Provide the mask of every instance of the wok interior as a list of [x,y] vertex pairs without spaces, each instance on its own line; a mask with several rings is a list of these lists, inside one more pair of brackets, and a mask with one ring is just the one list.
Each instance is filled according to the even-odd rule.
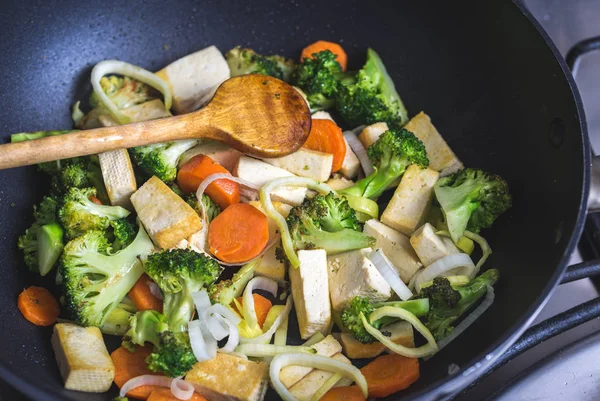
[[[214,43],[223,52],[238,44],[266,53],[273,52],[296,58],[304,45],[320,38],[340,42],[350,55],[350,69],[360,68],[369,45],[379,51],[411,116],[424,110],[465,165],[497,172],[511,184],[515,205],[485,235],[495,251],[486,266],[498,268],[502,274],[496,289],[496,302],[469,330],[436,356],[421,365],[421,379],[408,390],[394,396],[401,400],[447,377],[448,364],[455,363],[464,368],[475,357],[483,358],[489,346],[509,335],[528,309],[535,305],[550,281],[575,226],[583,186],[582,139],[575,102],[561,68],[535,28],[511,1],[415,2],[344,2],[323,4],[293,1],[287,2],[207,2],[199,5],[191,1],[149,4],[142,1],[104,1],[95,5],[72,1],[50,5],[38,0],[36,5],[15,3],[5,8],[0,19],[5,30],[1,44],[0,118],[5,141],[13,132],[71,128],[70,106],[89,92],[90,66],[103,59],[118,58],[156,71],[179,57]],[[0,266],[0,319],[2,323],[0,364],[44,391],[57,393],[61,399],[94,401],[111,399],[110,395],[77,393],[64,391],[50,345],[51,329],[35,327],[21,317],[16,307],[16,296],[27,285],[53,283],[53,273],[44,279],[27,273],[15,244],[18,237],[31,222],[31,206],[41,198],[47,184],[34,167],[0,171]],[[548,138],[554,120],[553,138]]]

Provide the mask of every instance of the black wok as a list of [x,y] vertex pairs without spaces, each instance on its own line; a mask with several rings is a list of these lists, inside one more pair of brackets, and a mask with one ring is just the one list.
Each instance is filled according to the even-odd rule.
[[[222,52],[240,43],[266,53],[273,52],[296,58],[304,45],[319,39],[341,42],[349,54],[351,68],[361,67],[367,46],[374,47],[381,55],[411,115],[424,109],[465,164],[497,172],[511,184],[515,206],[485,233],[495,252],[486,266],[500,269],[496,301],[486,314],[452,344],[423,365],[420,380],[408,390],[394,395],[393,399],[441,399],[473,381],[525,330],[558,282],[581,232],[589,183],[590,154],[580,100],[569,73],[553,45],[521,5],[508,0],[468,1],[259,1],[179,1],[169,4],[163,1],[36,1],[3,2],[0,20],[3,31],[0,46],[0,117],[3,140],[13,132],[71,128],[69,106],[88,93],[90,68],[99,60],[117,58],[155,70],[180,57],[214,43]],[[0,323],[0,377],[36,400],[110,400],[110,395],[64,391],[50,345],[51,329],[33,326],[21,317],[16,307],[16,296],[26,285],[52,283],[27,273],[15,240],[31,222],[31,207],[46,190],[46,184],[33,167],[0,171]],[[448,376],[448,367],[453,362],[461,367],[460,373]]]

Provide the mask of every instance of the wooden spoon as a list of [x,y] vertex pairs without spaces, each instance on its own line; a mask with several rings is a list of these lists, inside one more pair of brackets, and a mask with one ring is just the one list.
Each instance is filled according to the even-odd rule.
[[176,140],[205,138],[220,141],[244,153],[259,157],[280,157],[290,154],[301,147],[308,136],[311,125],[310,110],[301,95],[289,84],[269,76],[253,74],[235,77],[223,82],[208,105],[198,111],[178,116],[125,125],[87,130],[29,141],[0,145],[0,169],[4,169],[55,160],[156,143]]

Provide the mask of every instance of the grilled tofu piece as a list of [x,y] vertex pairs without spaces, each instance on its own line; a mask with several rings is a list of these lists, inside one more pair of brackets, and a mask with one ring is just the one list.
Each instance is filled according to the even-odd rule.
[[331,307],[329,295],[329,289],[327,273],[327,259],[325,250],[321,249],[303,250],[298,251],[298,256],[301,265],[297,268],[289,267],[289,273],[291,286],[300,333],[302,339],[308,339],[314,334],[318,332],[325,334],[331,322]]
[[426,223],[413,233],[410,239],[410,243],[424,266],[428,266],[439,259],[446,256],[460,252],[450,238],[437,235],[436,230],[431,224]]
[[[326,371],[315,369],[301,380],[289,388],[290,393],[299,401],[309,401],[312,397],[319,389],[334,373]],[[342,354],[338,353],[331,358],[347,364],[351,364],[351,361]],[[341,379],[336,385],[349,385],[351,382],[347,379]]]
[[128,153],[126,149],[122,149],[113,151],[101,153],[98,156],[104,182],[108,195],[110,201],[113,206],[120,206],[128,209],[132,209],[131,196],[137,189],[136,181],[131,161]]
[[367,148],[379,139],[380,136],[389,129],[388,125],[384,122],[379,122],[370,125],[364,128],[359,135],[359,139],[362,143],[365,148]]
[[[377,341],[367,344],[362,343],[355,338],[351,333],[344,332],[339,334],[339,340],[343,348],[343,352],[347,357],[352,359],[373,358],[386,351],[386,347],[381,343]],[[389,338],[395,343],[404,346],[414,348],[414,337],[413,328],[411,324],[405,321],[400,321],[384,327],[382,330],[390,334]]]
[[265,362],[255,362],[227,354],[219,352],[214,359],[196,363],[191,371],[187,373],[185,380],[193,384],[196,392],[212,401],[262,401],[268,388],[269,368]]
[[206,103],[211,99],[217,88],[221,83],[230,77],[230,72],[228,64],[220,51],[214,45],[188,55],[175,61],[156,73],[161,78],[167,82],[171,90],[173,97],[173,110],[178,114],[187,113],[196,110]]
[[208,141],[203,141],[194,147],[186,151],[182,156],[179,162],[179,168],[185,164],[192,158],[200,154],[207,156],[231,172],[234,168],[242,154],[242,153],[224,144],[217,141],[207,140]]
[[350,146],[347,140],[344,137],[344,141],[346,146],[346,151],[342,166],[339,172],[347,178],[352,179],[358,176],[362,168],[360,162],[358,158]]
[[110,390],[115,374],[115,367],[107,350],[100,330],[96,327],[85,328],[71,323],[56,323],[51,342],[64,384],[66,389],[88,392],[104,392]]
[[416,137],[420,139],[425,146],[430,163],[430,168],[440,172],[441,176],[445,176],[458,171],[464,168],[463,164],[458,158],[431,122],[430,117],[422,111],[407,123],[404,128],[414,133]]
[[438,172],[429,168],[424,169],[416,165],[410,165],[402,177],[400,183],[396,189],[394,194],[383,213],[381,217],[381,222],[390,227],[404,234],[410,236],[421,225],[427,214],[430,207],[433,194],[433,188],[439,176]]
[[165,183],[154,175],[131,196],[131,201],[144,227],[156,245],[164,249],[174,248],[180,241],[189,237],[200,230],[202,226],[201,220],[197,213],[180,197],[171,190]]
[[326,182],[331,173],[333,159],[333,155],[309,149],[302,148],[297,151],[289,155],[283,157],[275,158],[261,159],[266,163],[283,169],[298,176],[311,178],[321,182]]
[[403,234],[389,227],[374,218],[366,222],[363,228],[363,232],[375,238],[376,240],[376,247],[381,249],[390,261],[400,276],[403,281],[407,283],[415,272],[423,266],[410,243],[409,238]]

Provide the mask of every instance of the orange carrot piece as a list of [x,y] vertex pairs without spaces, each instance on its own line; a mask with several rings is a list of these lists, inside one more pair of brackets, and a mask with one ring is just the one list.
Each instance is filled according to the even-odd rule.
[[96,204],[101,205],[102,205],[102,202],[96,197],[92,195],[90,195],[89,198],[90,201]]
[[347,67],[347,54],[339,44],[331,42],[325,41],[320,40],[305,47],[302,51],[300,59],[311,58],[314,53],[317,53],[325,50],[329,50],[337,56],[336,60],[340,65],[343,71],[345,71]]
[[222,261],[230,263],[239,263],[248,261],[259,255],[267,244],[269,238],[268,221],[266,215],[253,206],[243,203],[238,203],[230,206],[213,219],[209,226],[208,240],[210,252],[216,257]]
[[[184,164],[178,173],[177,179],[179,187],[185,192],[195,192],[204,179],[213,174],[219,173],[230,174],[230,172],[218,163],[207,156],[203,155],[197,155]],[[239,186],[236,182],[225,179],[220,179],[213,182],[206,188],[205,193],[216,203],[223,209],[240,201],[240,191]]]
[[361,369],[361,371],[367,381],[368,387],[368,392],[370,397],[385,397],[399,391],[407,388],[418,379],[420,374],[419,367],[419,361],[415,358],[409,358],[397,354],[381,355]]
[[59,315],[60,311],[58,303],[55,297],[46,289],[42,287],[31,286],[23,290],[18,297],[18,308],[24,317],[30,322],[39,326],[49,326],[55,323]]
[[[147,401],[181,401],[173,395],[170,389],[164,388],[159,388],[161,389],[154,390],[147,399]],[[207,401],[207,399],[199,394],[195,392],[189,400],[192,401]]]
[[335,387],[329,390],[319,401],[366,401],[361,389],[358,386],[354,385],[350,386]]
[[[256,293],[253,293],[254,304],[257,321],[261,328],[262,328],[269,312],[272,306],[272,302],[268,299]],[[237,310],[237,307],[234,302],[232,305],[235,310],[242,316],[242,311]],[[243,297],[239,297],[235,299],[243,306]]]
[[335,172],[341,169],[346,153],[346,145],[341,128],[336,125],[333,121],[325,119],[314,119],[311,128],[308,138],[302,147],[313,150],[331,154],[333,155],[332,172]]
[[[121,346],[112,352],[111,356],[115,369],[115,374],[114,383],[120,388],[129,380],[141,375],[155,375],[159,374],[148,369],[145,360],[153,350],[150,346],[140,347],[136,347],[136,351],[132,352]],[[127,397],[135,398],[141,400],[146,400],[153,391],[162,388],[159,386],[150,386],[149,385],[135,388],[127,393]]]
[[150,310],[155,310],[162,313],[162,300],[159,299],[152,294],[149,284],[155,283],[147,274],[143,274],[129,292],[128,294],[131,299],[139,311]]

